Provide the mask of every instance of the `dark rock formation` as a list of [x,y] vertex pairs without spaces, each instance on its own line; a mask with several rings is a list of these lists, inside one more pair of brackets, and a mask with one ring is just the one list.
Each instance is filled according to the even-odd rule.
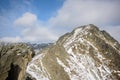
[[23,80],[23,79],[25,75],[26,68],[29,61],[31,61],[32,58],[34,54],[34,52],[30,47],[23,43],[5,43],[1,42],[0,45],[0,80]]

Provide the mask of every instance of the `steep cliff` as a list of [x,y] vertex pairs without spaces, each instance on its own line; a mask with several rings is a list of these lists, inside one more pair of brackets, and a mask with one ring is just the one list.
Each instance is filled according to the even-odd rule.
[[106,32],[104,31],[100,31],[95,25],[89,24],[91,25],[87,25],[79,27],[75,29],[71,32],[66,34],[59,38],[59,40],[55,43],[47,48],[44,49],[39,55],[35,56],[29,64],[26,71],[29,74],[37,80],[120,80],[120,44],[114,39]]

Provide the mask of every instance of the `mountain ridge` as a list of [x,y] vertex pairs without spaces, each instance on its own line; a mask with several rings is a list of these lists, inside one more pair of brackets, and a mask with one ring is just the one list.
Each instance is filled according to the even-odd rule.
[[120,44],[105,31],[100,31],[95,25],[91,24],[87,25],[85,25],[74,29],[72,32],[68,33],[67,33],[59,38],[57,42],[52,45],[44,49],[39,55],[34,57],[33,59],[29,64],[26,71],[29,74],[37,80],[114,80],[119,80],[120,78],[120,60],[119,62],[120,56]]

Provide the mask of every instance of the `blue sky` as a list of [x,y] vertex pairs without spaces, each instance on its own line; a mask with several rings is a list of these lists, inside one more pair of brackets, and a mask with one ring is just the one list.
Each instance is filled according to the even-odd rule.
[[44,0],[1,0],[0,3],[0,12],[2,16],[3,14],[8,12],[9,13],[10,11],[11,15],[14,15],[15,13],[15,18],[20,16],[22,14],[26,12],[36,13],[35,14],[39,17],[37,18],[42,18],[40,19],[45,20],[51,17],[62,5],[64,1],[65,0],[48,0],[50,1]]
[[112,36],[120,42],[120,36],[119,38],[120,30],[120,8],[119,3],[120,5],[120,0],[0,0],[0,40],[4,41],[17,42],[21,41],[30,42],[51,42],[55,41],[62,35],[67,32],[69,32],[74,28],[83,25],[90,24],[94,24],[100,28],[101,29],[103,29],[110,33]]
[[18,28],[14,27],[13,22],[23,14],[27,12],[37,15],[38,19],[40,18],[43,21],[45,21],[50,18],[50,17],[55,15],[57,10],[62,6],[63,2],[63,0],[49,0],[51,1],[43,0],[0,0],[0,18],[1,16],[0,21],[0,33],[1,31],[0,35],[1,33],[0,37],[9,36],[14,36],[19,35],[20,29],[21,28],[16,27]]

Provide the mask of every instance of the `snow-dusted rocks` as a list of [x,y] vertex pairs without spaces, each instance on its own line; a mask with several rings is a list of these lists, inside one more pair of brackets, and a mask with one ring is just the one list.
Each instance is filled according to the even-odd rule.
[[107,33],[105,31],[101,31],[95,26],[91,24],[89,25],[87,25],[79,27],[75,29],[70,33],[68,33],[59,38],[59,39],[56,43],[52,45],[47,48],[43,49],[43,50],[40,54],[33,58],[33,59],[29,64],[27,68],[27,73],[28,73],[37,80],[119,80],[120,78],[120,44]]

